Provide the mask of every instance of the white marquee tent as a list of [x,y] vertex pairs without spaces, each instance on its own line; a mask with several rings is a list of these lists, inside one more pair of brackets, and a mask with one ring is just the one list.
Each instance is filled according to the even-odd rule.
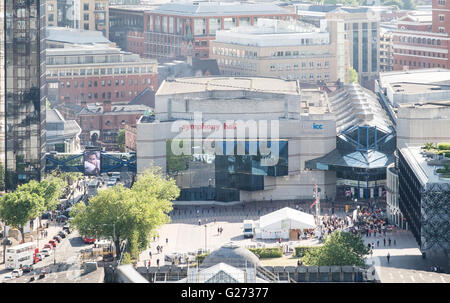
[[312,229],[316,227],[314,216],[288,207],[286,207],[260,217],[259,222],[258,231],[256,237],[263,239],[289,239],[290,231],[295,230]]

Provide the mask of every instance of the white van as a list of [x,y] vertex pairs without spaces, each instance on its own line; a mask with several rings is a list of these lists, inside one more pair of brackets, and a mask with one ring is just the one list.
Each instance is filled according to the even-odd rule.
[[245,238],[252,238],[254,234],[254,225],[253,220],[244,220],[243,225],[243,233]]

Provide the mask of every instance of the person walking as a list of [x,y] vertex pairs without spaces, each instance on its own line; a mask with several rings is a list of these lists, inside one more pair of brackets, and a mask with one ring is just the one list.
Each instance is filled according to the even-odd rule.
[[396,246],[396,240],[395,238],[393,242],[394,246]]
[[157,263],[158,268],[159,266],[159,262],[160,264],[159,259],[157,259],[156,261]]
[[388,245],[391,246],[391,239],[389,237],[388,241]]
[[153,252],[149,251],[149,256],[151,260],[152,257],[152,253]]
[[384,243],[384,247],[386,247],[386,238],[384,238],[383,241]]
[[390,261],[390,255],[388,251],[387,258],[388,264]]
[[377,247],[379,247],[379,243],[380,244],[378,239],[377,242]]
[[168,244],[168,238],[166,238],[166,244]]

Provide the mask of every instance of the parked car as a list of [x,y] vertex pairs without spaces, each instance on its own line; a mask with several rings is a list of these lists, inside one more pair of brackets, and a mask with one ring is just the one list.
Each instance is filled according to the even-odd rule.
[[54,247],[56,247],[56,245],[57,245],[55,240],[50,240],[49,243],[50,244]]
[[40,261],[42,261],[45,257],[45,255],[41,252],[42,253],[37,253],[36,256],[39,260]]
[[42,254],[46,257],[51,255],[52,254],[52,250],[47,248],[45,248],[42,250]]
[[96,240],[96,239],[90,236],[84,236],[83,241],[86,244],[94,244]]
[[53,245],[48,243],[44,245],[44,249],[53,250]]
[[22,276],[23,274],[23,273],[22,269],[14,269],[11,274],[12,276],[17,278],[18,277]]
[[63,240],[62,239],[59,235],[56,235],[52,238],[55,240],[59,243]]
[[58,236],[60,236],[62,238],[66,238],[66,233],[64,231],[60,231],[58,234]]
[[25,265],[21,267],[23,268],[22,269],[23,273],[28,273],[32,271],[33,270],[33,266],[31,265]]

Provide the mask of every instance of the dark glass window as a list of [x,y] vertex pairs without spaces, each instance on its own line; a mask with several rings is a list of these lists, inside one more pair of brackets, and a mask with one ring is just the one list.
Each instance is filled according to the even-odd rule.
[[358,23],[353,23],[353,68],[357,71],[359,71],[359,34]]

